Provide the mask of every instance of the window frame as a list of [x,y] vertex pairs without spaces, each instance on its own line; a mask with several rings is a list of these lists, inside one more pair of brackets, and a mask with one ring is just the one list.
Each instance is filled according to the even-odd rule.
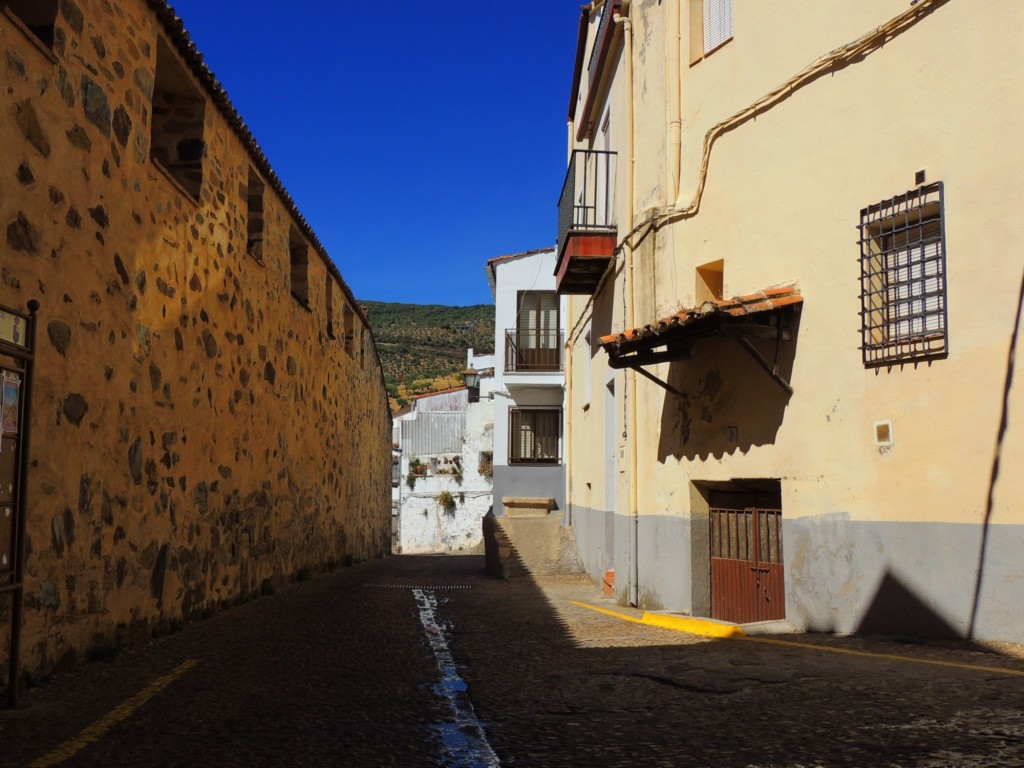
[[59,4],[57,0],[34,0],[27,8],[25,0],[16,0],[12,2],[0,2],[0,11],[15,23],[32,41],[36,45],[53,60],[56,61],[54,50],[56,35],[57,18],[59,14]]
[[[690,65],[695,64],[714,52],[733,39],[735,31],[735,0],[690,0]],[[717,28],[717,34],[711,35]]]
[[734,24],[734,5],[733,0],[703,0],[702,13],[702,32],[703,54],[706,56],[733,38]]
[[[508,414],[509,437],[508,442],[508,464],[518,466],[556,466],[561,464],[562,412],[561,407],[536,407],[510,408]],[[523,441],[516,437],[521,434],[526,418],[532,421],[532,457],[522,456]],[[554,432],[537,435],[538,420],[545,416],[554,418]],[[538,440],[553,440],[554,455],[538,455]],[[543,452],[543,443],[539,446]]]
[[199,204],[207,180],[206,163],[208,149],[206,119],[210,105],[207,97],[171,42],[159,34],[156,43],[156,64],[152,97],[150,103],[149,138],[149,154],[151,163],[194,204]]
[[944,217],[944,186],[942,182],[934,182],[863,208],[860,213],[859,237],[860,253],[861,344],[863,364],[867,367],[886,366],[948,356],[948,293],[946,259],[946,231]]
[[289,290],[294,299],[305,309],[310,310],[309,261],[310,246],[294,224],[289,229],[288,251],[289,255]]
[[245,193],[246,213],[246,253],[259,264],[264,265],[265,224],[265,209],[266,199],[264,182],[253,166],[249,166]]

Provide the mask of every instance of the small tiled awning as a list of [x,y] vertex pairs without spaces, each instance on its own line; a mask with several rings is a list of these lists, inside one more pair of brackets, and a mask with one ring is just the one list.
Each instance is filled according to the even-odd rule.
[[679,359],[688,356],[691,343],[696,339],[716,335],[734,337],[745,341],[752,338],[775,339],[787,335],[785,329],[780,328],[779,316],[784,309],[798,305],[803,301],[800,291],[794,284],[727,299],[709,300],[696,307],[682,310],[670,316],[644,326],[600,337],[600,344],[609,356],[610,365],[614,368],[631,368]]

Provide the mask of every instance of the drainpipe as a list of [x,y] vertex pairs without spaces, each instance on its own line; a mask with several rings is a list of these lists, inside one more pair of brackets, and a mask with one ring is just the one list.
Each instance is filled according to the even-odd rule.
[[666,92],[668,149],[666,187],[668,197],[667,206],[673,206],[679,194],[681,171],[681,126],[682,122],[681,99],[681,19],[683,2],[668,5],[665,11],[667,15],[666,34],[666,73]]
[[[563,512],[563,526],[572,526],[573,508],[574,504],[572,474],[573,470],[573,463],[572,456],[573,452],[572,429],[573,420],[571,414],[573,407],[572,369],[573,349],[568,335],[563,346],[564,362],[564,393],[565,411],[563,415],[563,421],[565,425],[565,441],[564,462],[566,474],[566,508]],[[570,295],[567,300],[567,314],[569,318],[573,318],[573,299]]]
[[[629,579],[629,601],[632,606],[638,606],[638,560],[639,552],[638,531],[638,484],[637,480],[638,448],[636,390],[636,372],[631,369],[626,372],[627,421],[624,426],[629,460],[629,515],[631,523],[631,553]],[[635,157],[634,134],[633,79],[633,48],[631,20],[617,14],[613,21],[622,25],[624,34],[626,78],[627,132],[626,140],[627,154],[627,195],[625,231],[632,231],[634,224],[634,175]],[[628,238],[623,244],[626,311],[626,328],[635,328],[634,265],[632,244]]]

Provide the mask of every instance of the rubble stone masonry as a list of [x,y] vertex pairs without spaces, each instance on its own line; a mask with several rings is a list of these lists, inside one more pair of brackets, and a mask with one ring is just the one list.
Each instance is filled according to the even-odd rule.
[[[364,314],[171,12],[160,0],[42,0],[0,9],[0,305],[23,310],[31,298],[39,301],[29,469],[22,667],[38,677],[68,658],[149,634],[251,597],[297,575],[387,554],[390,534],[391,423],[380,363]],[[0,594],[0,680],[6,675],[11,597]],[[333,333],[350,314],[356,318],[351,339]]]

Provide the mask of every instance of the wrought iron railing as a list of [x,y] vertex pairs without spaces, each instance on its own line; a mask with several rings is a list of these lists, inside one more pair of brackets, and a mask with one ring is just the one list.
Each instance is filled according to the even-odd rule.
[[505,373],[526,372],[556,372],[562,370],[562,332],[556,329],[507,329],[505,336]]
[[589,87],[595,87],[603,52],[605,48],[607,38],[613,27],[614,16],[620,12],[622,4],[621,0],[609,0],[602,11],[588,66]]
[[558,252],[560,256],[567,234],[571,231],[614,231],[612,220],[613,212],[617,153],[608,151],[588,150],[573,150],[559,201]]

